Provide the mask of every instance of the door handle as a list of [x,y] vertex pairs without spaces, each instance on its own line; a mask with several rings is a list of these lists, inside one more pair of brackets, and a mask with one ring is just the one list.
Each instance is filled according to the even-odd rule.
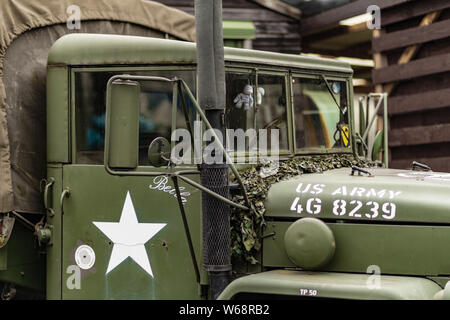
[[49,190],[53,185],[55,181],[56,180],[52,177],[50,177],[47,182],[44,189],[44,207],[52,218],[54,216],[54,212],[53,208],[50,208],[49,205],[48,200]]
[[64,212],[63,207],[64,199],[70,197],[70,190],[69,188],[65,188],[62,192],[61,194],[60,201],[61,214],[65,213]]

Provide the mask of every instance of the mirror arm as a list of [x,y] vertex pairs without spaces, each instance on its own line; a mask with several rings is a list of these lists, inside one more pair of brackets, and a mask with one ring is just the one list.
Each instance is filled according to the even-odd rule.
[[[111,175],[126,176],[156,176],[163,175],[167,176],[176,175],[181,179],[192,186],[203,191],[216,198],[230,205],[243,210],[250,210],[252,207],[248,197],[246,189],[241,177],[222,144],[215,133],[205,115],[195,99],[187,84],[181,79],[170,79],[161,77],[149,76],[115,75],[109,79],[107,85],[106,110],[105,142],[104,155],[104,166],[106,171]],[[186,91],[191,101],[200,115],[202,120],[211,131],[213,136],[216,140],[232,170],[242,189],[247,206],[236,203],[206,188],[194,181],[188,178],[183,176],[183,174],[193,174],[199,172],[193,170],[181,171],[173,173],[151,172],[137,172],[129,171],[123,172],[114,170],[110,167],[108,162],[109,158],[109,136],[110,112],[109,108],[110,102],[110,86],[116,79],[127,80],[156,81],[173,82],[179,82]]]
[[181,175],[178,175],[179,178],[185,182],[198,189],[218,199],[219,200],[224,202],[230,205],[243,210],[250,210],[249,207],[236,203],[226,198],[211,190],[192,180],[188,178]]
[[178,79],[182,84],[188,95],[194,105],[202,120],[206,124],[207,128],[211,131],[212,135],[222,151],[225,157],[227,162],[230,166],[233,172],[235,177],[238,181],[242,189],[244,198],[248,208],[252,208],[245,186],[239,173],[233,163],[231,159],[220,140],[217,136],[211,125],[207,119],[203,111],[195,99],[192,93],[187,85],[182,79]]

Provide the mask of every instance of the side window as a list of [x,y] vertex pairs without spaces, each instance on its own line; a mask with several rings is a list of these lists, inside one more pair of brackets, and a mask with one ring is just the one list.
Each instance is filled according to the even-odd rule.
[[[285,76],[275,75],[258,74],[258,86],[255,85],[255,77],[253,73],[226,72],[226,125],[228,129],[241,129],[245,131],[249,129],[255,129],[257,134],[259,129],[267,129],[267,137],[271,137],[271,130],[279,130],[279,146],[280,150],[288,150],[288,140],[286,102],[286,93]],[[268,139],[267,148],[271,149],[270,139]],[[246,140],[246,151],[248,146],[248,140]],[[235,144],[234,150],[237,151]]]
[[346,85],[345,81],[328,81],[332,89],[332,93],[330,93],[324,80],[320,78],[307,78],[293,77],[294,116],[296,139],[296,149],[312,147],[324,148],[343,147],[339,134],[338,125],[348,123],[347,118],[348,112],[343,116],[340,112],[336,102],[341,106],[346,105]]
[[[188,85],[193,93],[195,93],[195,72],[191,70],[155,70],[132,72],[127,71],[107,72],[76,72],[75,77],[75,99],[76,163],[83,164],[103,164],[103,159],[105,124],[105,114],[106,84],[110,77],[117,74],[151,75],[169,78],[176,77],[182,78]],[[147,152],[149,144],[157,137],[164,137],[170,141],[172,129],[172,115],[173,87],[171,83],[143,81],[141,87],[139,126],[139,165],[148,165]],[[179,98],[178,100],[176,119],[177,128],[186,128],[184,113]],[[187,108],[191,121],[196,118],[194,108],[189,99],[185,98]]]

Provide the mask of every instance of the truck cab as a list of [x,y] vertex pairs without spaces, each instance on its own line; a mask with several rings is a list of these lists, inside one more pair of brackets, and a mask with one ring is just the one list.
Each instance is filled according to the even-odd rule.
[[[108,80],[116,75],[148,76],[183,79],[195,96],[196,89],[196,50],[194,44],[179,41],[112,35],[75,34],[62,37],[53,46],[48,57],[47,96],[48,177],[54,179],[50,192],[53,196],[47,207],[55,213],[48,217],[48,224],[52,226],[52,246],[48,248],[47,285],[47,298],[68,299],[108,299],[117,298],[160,299],[194,299],[203,297],[201,287],[207,283],[205,273],[201,271],[201,191],[181,181],[180,185],[198,268],[192,265],[172,182],[164,173],[175,171],[196,169],[195,163],[164,167],[151,166],[147,154],[149,145],[155,138],[163,137],[170,141],[172,130],[188,127],[180,103],[174,104],[173,85],[160,82],[141,82],[138,123],[139,127],[137,167],[131,171],[162,173],[151,178],[124,173],[117,177],[106,171],[104,165],[106,90]],[[352,115],[350,110],[352,70],[345,63],[327,60],[231,48],[226,48],[225,55],[226,64],[227,106],[225,117],[227,128],[244,129],[278,128],[280,132],[278,141],[281,160],[307,153],[352,153],[351,136],[345,144],[336,140],[336,127],[343,116],[348,126]],[[104,229],[110,224],[122,222],[128,213],[140,224],[147,225],[156,224],[162,228],[140,248],[142,254],[131,254],[121,249],[122,244]],[[252,108],[237,108],[234,101],[247,85],[260,88]],[[191,102],[186,102],[191,122],[199,117]],[[344,116],[333,102],[334,97],[349,110]],[[333,98],[322,79],[324,75],[335,91]],[[117,224],[118,232],[126,232],[126,226]],[[82,274],[80,283],[74,280],[78,271]],[[190,177],[199,183],[199,175],[194,173]],[[200,278],[196,279],[196,269],[200,270]],[[90,262],[86,264],[80,263],[83,259]]]

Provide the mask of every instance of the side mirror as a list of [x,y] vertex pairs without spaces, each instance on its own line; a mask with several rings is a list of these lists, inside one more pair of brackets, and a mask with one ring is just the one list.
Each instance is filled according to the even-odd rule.
[[140,85],[138,82],[126,80],[113,80],[111,84],[107,87],[106,125],[105,136],[105,164],[107,163],[109,167],[126,170],[136,169],[138,165],[139,141],[139,120],[140,98]]
[[162,137],[158,137],[151,142],[149,146],[148,153],[148,158],[151,165],[155,167],[166,166],[169,164],[171,153],[171,147],[170,143],[166,138]]

